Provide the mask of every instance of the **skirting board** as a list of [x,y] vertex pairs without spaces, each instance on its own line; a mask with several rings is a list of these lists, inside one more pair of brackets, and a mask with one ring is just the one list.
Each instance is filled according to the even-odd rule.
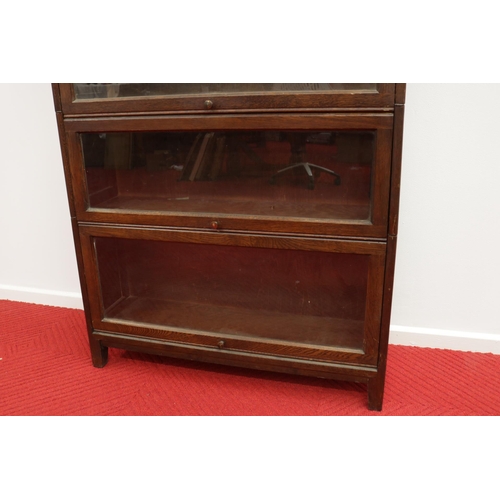
[[399,345],[436,348],[464,351],[500,354],[500,334],[469,332],[449,330],[391,325],[390,332],[389,343]]
[[[393,344],[411,346],[436,348],[466,351],[500,354],[500,334],[482,333],[469,332],[391,325],[389,342]],[[53,306],[83,309],[81,293],[49,290],[27,287],[4,285],[0,285],[0,299]]]
[[79,309],[83,309],[83,303],[81,293],[50,290],[28,287],[5,285],[0,284],[0,299],[16,301],[37,304],[71,308]]

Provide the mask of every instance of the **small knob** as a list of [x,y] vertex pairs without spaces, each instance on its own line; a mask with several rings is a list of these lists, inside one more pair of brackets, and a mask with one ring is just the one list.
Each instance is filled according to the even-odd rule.
[[212,221],[211,224],[211,228],[215,230],[219,228],[219,224],[218,221]]
[[217,345],[219,349],[222,349],[224,347],[225,343],[222,339],[221,341],[219,341]]
[[206,100],[204,103],[205,109],[209,110],[212,109],[213,105],[213,101],[209,100]]

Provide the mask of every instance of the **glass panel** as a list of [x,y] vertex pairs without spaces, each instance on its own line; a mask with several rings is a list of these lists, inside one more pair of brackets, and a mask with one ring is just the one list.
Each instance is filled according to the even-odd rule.
[[378,85],[374,83],[74,83],[75,99],[101,99],[112,98],[181,95],[221,93],[255,93],[278,92],[321,92],[338,91],[342,92],[361,91],[375,91]]
[[119,239],[97,237],[95,241],[105,319],[122,320],[174,329],[178,328],[229,335],[241,335],[255,339],[264,338],[317,345],[362,349],[363,344],[369,256],[295,250],[254,248],[185,243]]
[[366,221],[370,219],[371,197],[371,183],[374,161],[375,132],[343,132],[337,131],[291,132],[264,132],[144,133],[132,133],[82,134],[82,143],[90,206],[94,208],[185,213],[199,213]]

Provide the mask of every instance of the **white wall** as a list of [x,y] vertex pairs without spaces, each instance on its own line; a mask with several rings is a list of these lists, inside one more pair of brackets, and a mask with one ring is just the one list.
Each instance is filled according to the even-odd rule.
[[[408,84],[404,143],[399,238],[390,342],[397,343],[500,352],[500,286],[497,282],[500,278],[500,131],[500,84]],[[2,84],[0,91],[0,298],[73,307],[82,307],[50,84]]]
[[446,347],[460,346],[498,352],[500,334],[500,84],[408,84],[407,89],[399,234],[392,319],[391,340],[397,342]]
[[82,307],[82,303],[74,250],[55,115],[50,84],[0,84],[0,298],[71,307]]

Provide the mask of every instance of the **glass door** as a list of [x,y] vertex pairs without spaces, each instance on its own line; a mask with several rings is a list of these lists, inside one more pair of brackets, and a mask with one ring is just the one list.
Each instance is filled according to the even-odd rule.
[[60,88],[63,111],[67,114],[129,112],[143,111],[170,112],[190,111],[205,112],[278,109],[319,109],[361,107],[385,108],[394,106],[394,84],[366,83],[76,83],[74,84],[60,84]]
[[[136,223],[140,219],[141,223],[210,228],[216,223],[216,229],[253,230],[347,235],[384,236],[386,232],[388,197],[388,182],[383,182],[390,170],[391,116],[339,117],[335,115],[311,116],[293,115],[263,119],[250,115],[236,123],[231,118],[207,118],[189,122],[199,130],[181,130],[186,123],[179,118],[147,121],[124,120],[74,121],[67,126],[73,129],[69,139],[73,160],[75,186],[84,185],[88,191],[77,202],[81,219],[90,221]],[[127,131],[134,126],[154,129]],[[231,123],[236,130],[228,130]]]
[[375,363],[378,344],[378,332],[372,330],[380,323],[381,297],[376,291],[381,289],[384,265],[385,245],[380,243],[319,242],[310,239],[259,237],[213,234],[196,234],[192,232],[82,227],[87,272],[91,278],[92,316],[96,330],[123,332],[242,351],[248,351],[320,359]]

